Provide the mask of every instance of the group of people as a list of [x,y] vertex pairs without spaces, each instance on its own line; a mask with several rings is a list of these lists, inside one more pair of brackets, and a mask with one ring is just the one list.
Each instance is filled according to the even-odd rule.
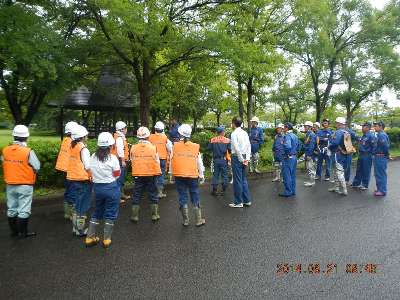
[[[306,169],[310,179],[303,184],[308,187],[314,186],[317,180],[322,179],[323,164],[325,163],[325,180],[334,183],[328,190],[347,196],[347,186],[362,190],[367,190],[370,182],[372,165],[374,165],[374,170],[376,182],[376,190],[373,194],[378,197],[387,195],[387,163],[389,156],[390,140],[384,130],[386,125],[382,122],[377,122],[373,124],[367,122],[362,125],[362,136],[357,136],[354,131],[347,127],[345,118],[339,116],[335,121],[336,131],[329,129],[330,123],[328,119],[324,119],[321,128],[319,123],[305,122],[305,135],[304,146],[299,140],[297,136],[292,132],[293,126],[289,123],[278,125],[273,147],[274,159],[276,170],[276,176],[272,181],[280,181],[282,173],[284,188],[284,192],[279,196],[290,197],[296,195],[295,183],[296,176],[297,154],[303,147]],[[350,182],[352,162],[352,157],[356,150],[353,144],[358,144],[358,157],[356,174],[352,182]]]
[[[193,207],[195,226],[203,226],[205,222],[200,203],[199,184],[203,184],[206,176],[199,145],[191,141],[192,129],[190,125],[174,122],[170,128],[170,140],[165,133],[165,125],[161,122],[155,123],[153,135],[147,127],[140,127],[136,134],[138,142],[130,147],[126,139],[127,125],[121,121],[115,124],[116,133],[103,132],[98,135],[96,152],[91,155],[86,145],[89,132],[86,128],[74,122],[68,122],[65,126],[65,137],[61,145],[55,168],[65,173],[64,218],[72,221],[72,234],[84,238],[86,246],[93,246],[100,243],[99,226],[104,222],[102,244],[106,248],[111,245],[113,228],[118,215],[120,204],[131,198],[123,193],[128,160],[130,162],[134,185],[132,196],[131,221],[137,223],[140,215],[140,204],[144,193],[148,193],[152,222],[160,220],[159,199],[167,196],[164,192],[165,177],[168,172],[179,194],[179,208],[184,226],[189,226],[189,196]],[[329,129],[329,120],[324,120],[320,129],[318,123],[305,122],[306,137],[303,145],[293,131],[293,124],[278,124],[273,145],[274,164],[276,168],[276,175],[273,181],[283,181],[283,192],[278,196],[291,197],[296,195],[296,170],[299,153],[303,147],[309,179],[305,185],[311,188],[322,175],[322,165],[326,164],[325,179],[329,181],[332,168],[334,186],[328,190],[347,196],[346,170],[351,167],[351,156],[355,151],[352,142],[358,142],[359,153],[356,176],[350,186],[364,190],[368,188],[372,163],[374,167],[377,186],[374,196],[385,196],[387,191],[386,167],[389,156],[389,141],[382,122],[374,123],[374,133],[369,122],[363,125],[363,135],[359,138],[347,128],[345,119],[340,117],[336,119],[336,132]],[[233,130],[229,138],[225,136],[225,127],[216,128],[217,135],[210,140],[208,148],[212,153],[213,165],[212,196],[223,195],[228,187],[228,166],[232,169],[234,199],[228,206],[235,208],[249,207],[252,203],[247,178],[247,170],[258,173],[259,150],[265,139],[263,131],[259,126],[259,119],[255,117],[251,120],[250,134],[242,128],[242,119],[234,117],[231,125]],[[7,213],[11,235],[23,238],[36,235],[28,230],[28,222],[31,212],[33,189],[40,163],[34,151],[27,146],[29,131],[25,125],[16,125],[13,131],[13,143],[3,149],[2,156],[8,208]],[[87,220],[93,192],[95,196],[95,208],[88,223]],[[219,184],[223,187],[218,191]]]

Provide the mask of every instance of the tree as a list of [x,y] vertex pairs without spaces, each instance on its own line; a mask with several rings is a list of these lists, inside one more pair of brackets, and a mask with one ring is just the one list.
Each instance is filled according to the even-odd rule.
[[210,10],[218,6],[237,2],[239,1],[209,0],[185,1],[153,0],[145,1],[113,1],[99,0],[97,1],[87,1],[89,10],[92,14],[96,23],[111,47],[122,61],[131,67],[136,78],[140,97],[140,119],[142,125],[148,125],[154,86],[157,80],[177,66],[180,62],[205,58],[207,54],[203,46],[204,38],[201,25]]
[[336,102],[343,105],[346,109],[347,122],[351,125],[353,115],[363,102],[369,100],[372,95],[377,94],[385,87],[396,87],[400,79],[400,58],[391,45],[377,42],[371,49],[352,49],[351,53],[347,53],[341,60],[341,72],[346,89],[335,96]]
[[278,82],[278,89],[272,92],[269,98],[270,102],[275,103],[281,108],[283,115],[281,119],[291,123],[296,124],[298,120],[298,116],[308,110],[312,103],[312,95],[310,87],[311,86],[310,82],[305,79],[298,81],[292,86],[288,85],[289,73],[287,72],[288,68],[282,78]]
[[[217,24],[215,29],[212,34],[214,35],[214,49],[220,54],[221,62],[226,65],[230,69],[234,79],[237,83],[237,96],[239,116],[243,117],[246,113],[249,129],[250,127],[250,120],[254,115],[256,97],[257,91],[272,82],[272,74],[278,66],[283,60],[282,56],[276,52],[276,45],[277,37],[286,30],[286,21],[289,15],[286,9],[285,1],[259,0],[243,1],[238,5],[229,7],[230,9],[224,12],[224,16]],[[245,104],[243,95],[244,87],[247,93],[247,100]]]
[[[333,86],[341,80],[339,69],[339,65],[341,60],[351,49],[363,47],[371,42],[371,37],[369,33],[372,23],[368,22],[373,14],[373,10],[367,0],[309,0],[307,1],[297,1],[292,4],[294,16],[291,27],[285,34],[281,41],[283,50],[284,49],[307,67],[310,76],[312,80],[316,113],[316,121],[320,121],[322,115],[330,103],[332,90]],[[366,23],[370,25],[366,27]]]
[[52,1],[37,1],[33,4],[22,1],[3,1],[0,5],[0,17],[2,21],[0,25],[0,85],[4,92],[7,103],[15,123],[29,125],[47,96],[51,95],[72,82],[73,69],[76,56],[73,52],[73,45],[70,38],[75,28],[75,20],[64,21],[59,18],[60,10],[66,8],[59,6],[55,8]]

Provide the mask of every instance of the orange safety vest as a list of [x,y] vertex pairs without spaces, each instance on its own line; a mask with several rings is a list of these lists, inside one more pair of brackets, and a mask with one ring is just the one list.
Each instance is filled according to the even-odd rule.
[[33,169],[29,164],[29,156],[31,149],[17,144],[13,144],[4,148],[2,152],[3,152],[3,159],[4,179],[7,184],[12,185],[33,185],[36,180],[36,175]]
[[81,158],[81,153],[82,149],[87,147],[82,143],[81,142],[77,143],[74,148],[70,147],[70,153],[67,171],[67,179],[73,181],[86,181],[90,178],[89,174],[85,169],[84,165]]
[[166,160],[168,156],[168,153],[166,145],[167,145],[168,139],[166,135],[164,134],[151,134],[149,137],[149,141],[154,145],[156,146],[158,154],[160,159]]
[[132,173],[133,176],[152,176],[161,175],[160,165],[157,161],[157,151],[155,146],[149,143],[139,143],[132,146],[131,151]]
[[[111,154],[113,154],[118,158],[119,158],[118,153],[117,155],[116,142],[117,138],[120,137],[116,131],[113,135],[115,142],[111,149]],[[124,156],[125,160],[128,160],[129,158],[129,149],[127,141],[123,137],[124,152]]]
[[173,176],[180,177],[198,178],[199,174],[197,164],[197,160],[199,153],[200,145],[189,141],[185,143],[184,141],[180,141],[175,143],[173,147],[172,164],[172,172]]
[[62,142],[58,156],[55,168],[60,171],[67,172],[69,160],[69,156],[70,148],[72,140],[70,137],[65,137]]
[[[210,143],[220,143],[229,144],[231,142],[230,139],[223,136],[215,136],[217,137],[213,137],[210,141]],[[231,160],[231,155],[229,151],[227,151],[225,155],[225,159],[230,162]]]

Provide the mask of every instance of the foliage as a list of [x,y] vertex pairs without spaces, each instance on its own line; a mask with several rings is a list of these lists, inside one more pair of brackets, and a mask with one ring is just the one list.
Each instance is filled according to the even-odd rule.
[[385,130],[389,137],[391,144],[400,145],[400,128],[393,128]]

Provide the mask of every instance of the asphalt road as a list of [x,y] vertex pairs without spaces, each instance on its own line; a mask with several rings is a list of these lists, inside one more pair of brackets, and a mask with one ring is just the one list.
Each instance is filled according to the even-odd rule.
[[[148,202],[143,204],[140,223],[136,225],[129,222],[130,206],[123,207],[114,234],[112,247],[106,250],[99,246],[86,250],[82,240],[71,236],[71,225],[62,220],[62,203],[50,206],[34,207],[31,228],[37,230],[39,234],[35,239],[19,240],[9,238],[6,218],[0,218],[0,299],[7,299],[357,299],[399,299],[400,277],[400,209],[399,192],[400,162],[391,162],[389,166],[389,189],[387,197],[378,199],[372,196],[374,181],[367,192],[351,191],[348,198],[327,192],[328,183],[322,182],[313,188],[302,187],[303,175],[298,178],[298,196],[293,199],[277,198],[279,184],[272,184],[269,179],[252,180],[250,184],[254,205],[250,208],[236,209],[228,208],[231,192],[223,198],[215,199],[208,195],[208,189],[204,187],[201,194],[207,224],[200,228],[193,227],[183,228],[177,207],[176,192],[171,190],[168,198],[161,202],[161,221],[157,224],[151,224]],[[291,270],[287,273],[277,274],[277,264],[302,264],[302,273]],[[346,264],[358,264],[357,274],[346,273]],[[364,268],[365,264],[376,264],[376,274],[368,273]],[[320,274],[309,274],[309,264],[314,264],[314,272],[320,266]]]

